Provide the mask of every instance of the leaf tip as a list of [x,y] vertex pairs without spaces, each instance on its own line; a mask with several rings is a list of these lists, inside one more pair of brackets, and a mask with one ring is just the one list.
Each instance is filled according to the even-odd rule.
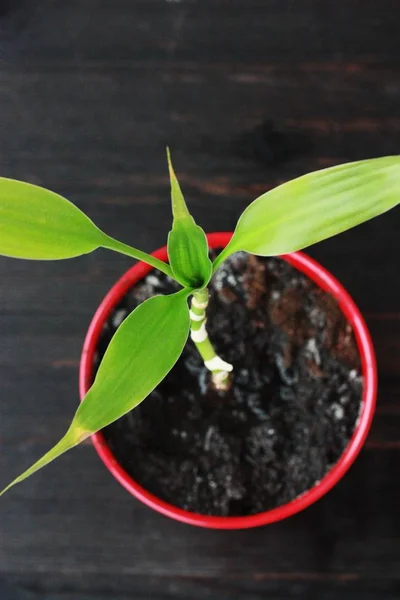
[[8,490],[9,492],[9,490],[12,486],[13,488],[14,482],[11,483],[6,486],[6,487],[1,490],[0,491],[0,499]]
[[176,179],[175,173],[173,168],[171,154],[170,148],[167,144],[166,148],[166,152],[168,168],[171,180],[174,178]]
[[171,191],[171,195],[172,211],[174,220],[185,218],[183,219],[192,219],[185,202],[180,186],[179,182],[177,178],[173,167],[171,155],[169,146],[167,146],[166,149],[168,166],[170,179]]

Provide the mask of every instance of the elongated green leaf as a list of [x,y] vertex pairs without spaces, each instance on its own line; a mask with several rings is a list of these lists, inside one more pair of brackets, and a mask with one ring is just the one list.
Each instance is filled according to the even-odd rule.
[[73,257],[88,253],[99,247],[107,236],[95,226],[93,222],[73,204],[61,196],[43,188],[23,182],[4,178],[0,178],[0,254],[18,258],[41,259],[61,259]]
[[23,182],[0,177],[0,254],[17,258],[51,260],[70,258],[91,252],[101,246],[146,262],[173,277],[172,270],[168,265],[156,258],[110,237],[103,232],[81,211],[73,204],[61,196],[46,189]]
[[206,286],[210,279],[212,271],[212,265],[208,255],[208,245],[204,231],[195,222],[188,210],[171,162],[169,150],[167,148],[167,154],[171,185],[171,194],[173,218],[173,227],[168,237],[168,252],[169,260],[174,276],[182,285],[195,288],[200,288]]
[[400,157],[393,156],[350,163],[311,173],[286,183],[264,194],[254,201],[244,212],[240,218],[230,243],[214,263],[214,270],[228,256],[234,252],[241,250],[263,256],[284,254],[298,250],[346,230],[389,210],[400,202]]
[[16,484],[22,481],[97,431],[103,428],[134,408],[162,381],[180,356],[188,336],[189,328],[189,313],[187,304],[188,290],[182,290],[174,295],[153,297],[141,304],[121,325],[113,337],[100,366],[95,381],[77,410],[68,432],[52,449],[3,490],[0,495]]

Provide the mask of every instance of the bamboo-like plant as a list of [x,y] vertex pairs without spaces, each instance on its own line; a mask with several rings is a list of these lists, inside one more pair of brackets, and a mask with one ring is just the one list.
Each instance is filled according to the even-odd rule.
[[110,342],[92,386],[79,406],[65,435],[55,446],[3,490],[0,495],[84,440],[134,408],[162,381],[177,361],[190,334],[211,375],[212,383],[221,389],[228,388],[232,366],[216,354],[206,330],[206,312],[208,301],[208,285],[213,274],[232,253],[243,251],[262,256],[272,256],[293,252],[344,231],[389,210],[399,203],[400,195],[400,157],[395,156],[359,161],[313,172],[293,180],[263,194],[248,206],[239,219],[231,241],[212,264],[205,234],[190,215],[173,169],[168,151],[168,162],[171,184],[173,225],[168,237],[169,264],[109,236],[98,228],[89,218],[68,200],[43,188],[15,180],[0,178],[0,254],[11,257],[41,260],[65,259],[89,253],[100,247],[107,248],[145,262],[176,280],[183,288],[175,294],[155,296],[142,303],[124,320]]

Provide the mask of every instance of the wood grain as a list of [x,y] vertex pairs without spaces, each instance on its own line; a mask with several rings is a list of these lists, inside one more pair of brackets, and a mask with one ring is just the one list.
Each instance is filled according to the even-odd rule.
[[[0,174],[45,185],[73,200],[109,233],[149,251],[164,244],[170,224],[165,144],[171,145],[178,174],[193,213],[207,231],[232,229],[243,207],[268,188],[305,172],[346,161],[400,152],[400,92],[398,31],[399,1],[242,0],[60,0],[1,0],[0,5]],[[0,507],[0,600],[184,600],[321,600],[397,600],[400,596],[400,495],[399,472],[400,444],[400,329],[398,259],[400,252],[400,212],[394,212],[308,250],[344,283],[364,313],[376,346],[380,377],[377,412],[365,449],[343,481],[316,505],[286,521],[258,530],[225,532],[199,530],[167,520],[136,502],[110,477],[88,442],[71,452],[2,499]],[[84,332],[97,305],[110,286],[132,264],[128,258],[100,251],[79,259],[48,264],[0,259],[0,484],[5,483],[62,435],[77,404],[77,369]]]

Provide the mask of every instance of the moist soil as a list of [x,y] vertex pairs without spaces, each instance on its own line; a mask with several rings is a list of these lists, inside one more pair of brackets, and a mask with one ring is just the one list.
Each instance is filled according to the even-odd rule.
[[[362,383],[358,352],[351,327],[339,309],[336,301],[280,258],[260,259],[239,252],[224,263],[211,281],[207,328],[218,353],[234,366],[231,388],[226,393],[215,390],[191,340],[187,344],[180,359],[165,380],[134,410],[105,429],[104,434],[115,457],[127,472],[142,486],[163,500],[183,509],[203,514],[221,516],[242,516],[258,513],[290,501],[314,486],[338,460],[349,441],[359,415]],[[177,290],[177,284],[161,273],[155,271],[133,287],[114,310],[104,327],[97,351],[96,369],[113,334],[124,318],[143,300],[155,294],[168,294]]]

